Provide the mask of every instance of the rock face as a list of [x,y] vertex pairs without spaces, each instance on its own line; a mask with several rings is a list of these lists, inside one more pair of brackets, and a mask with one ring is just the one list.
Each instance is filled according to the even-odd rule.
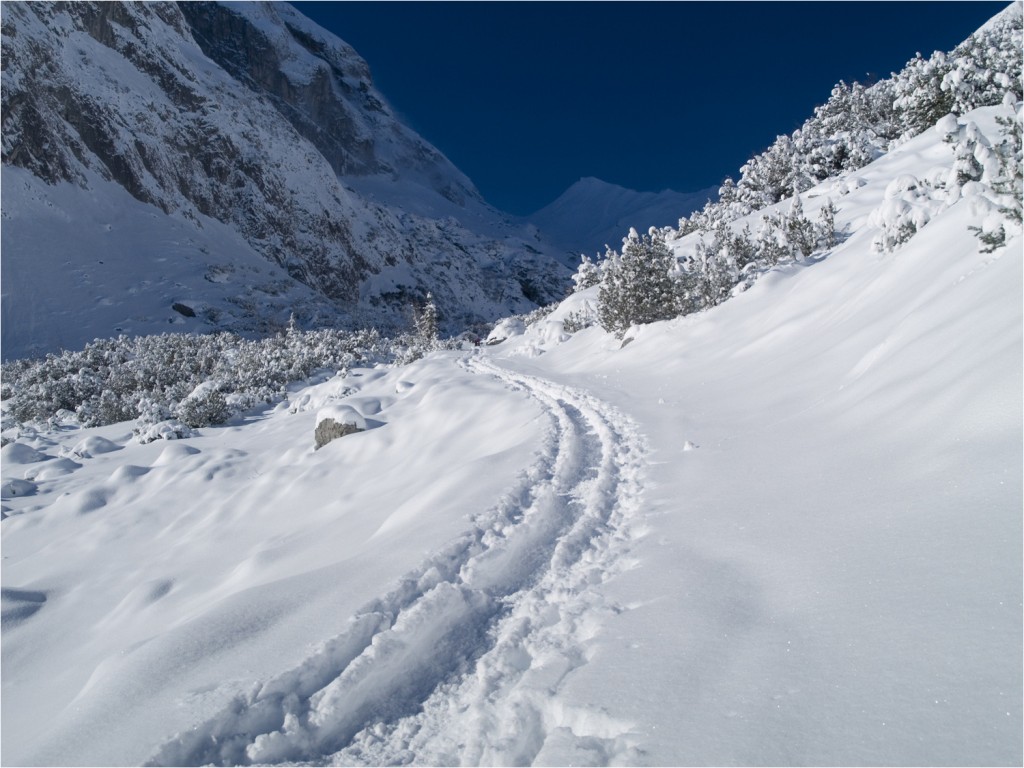
[[[153,292],[152,307],[141,300],[121,314],[131,321],[127,330],[112,321],[107,332],[150,332],[157,322],[185,323],[187,328],[264,329],[296,310],[301,322],[347,319],[349,323],[401,327],[410,302],[432,292],[444,318],[454,327],[528,308],[557,298],[568,285],[568,274],[536,233],[489,207],[470,182],[443,155],[396,119],[356,51],[283,3],[100,3],[6,3],[2,19],[4,63],[2,86],[3,245],[5,279],[37,267],[72,267],[133,251],[118,269],[137,269],[138,295]],[[3,353],[52,345],[43,313],[32,324],[18,320],[33,313],[18,289],[4,295]],[[156,292],[152,264],[193,259],[189,270],[219,288],[177,277]],[[107,227],[104,240],[54,235],[61,221]],[[176,315],[170,306],[182,297],[198,313],[194,322]],[[75,339],[72,305],[61,342],[70,347]],[[140,233],[163,228],[174,233],[149,243]],[[259,271],[260,293],[236,272]],[[132,201],[112,203],[126,192]]]

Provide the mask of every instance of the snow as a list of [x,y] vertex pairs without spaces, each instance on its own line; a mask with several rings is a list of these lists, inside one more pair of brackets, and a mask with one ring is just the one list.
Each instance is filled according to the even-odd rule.
[[[708,312],[631,329],[621,341],[593,327],[568,335],[564,320],[593,306],[594,288],[575,295],[541,323],[505,323],[502,342],[462,352],[437,352],[406,367],[362,369],[290,391],[289,400],[180,440],[139,443],[128,423],[92,429],[7,430],[3,458],[3,762],[10,764],[168,764],[310,762],[316,764],[1022,764],[1022,369],[1022,238],[1013,229],[1004,248],[984,254],[968,228],[979,215],[970,197],[928,198],[929,218],[910,240],[889,252],[871,250],[891,181],[948,171],[954,154],[932,130],[845,179],[826,182],[803,198],[808,217],[832,195],[844,240],[826,256],[776,268],[744,292]],[[320,415],[350,409],[372,427],[314,451],[313,432]],[[991,138],[997,108],[968,116]],[[892,200],[914,191],[901,180]],[[692,237],[672,244],[684,254]]]
[[[200,216],[199,225],[178,214],[166,215],[155,206],[141,203],[116,184],[92,175],[89,194],[69,183],[48,185],[21,168],[3,166],[3,255],[2,349],[6,360],[69,348],[76,349],[95,338],[186,331],[208,332],[226,324],[251,329],[245,307],[255,306],[261,321],[282,328],[298,307],[316,308],[323,302],[310,289],[292,280],[284,269],[267,261],[225,224]],[[177,301],[196,310],[196,317],[187,317],[171,308]]]
[[606,245],[618,250],[624,233],[631,227],[645,232],[651,227],[676,226],[681,217],[701,208],[709,200],[717,198],[718,185],[686,194],[667,189],[660,192],[638,192],[588,176],[579,180],[548,205],[525,218],[537,227],[546,238],[572,252],[576,259],[573,266],[578,266],[579,253],[603,255]]

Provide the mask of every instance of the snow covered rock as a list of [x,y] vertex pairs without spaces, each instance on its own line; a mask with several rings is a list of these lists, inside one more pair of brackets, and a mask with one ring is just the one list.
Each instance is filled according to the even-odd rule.
[[526,329],[526,324],[521,318],[511,317],[502,320],[493,328],[487,337],[486,344],[490,345],[494,345],[513,337],[522,335]]
[[317,414],[317,424],[314,435],[316,450],[334,440],[347,435],[365,431],[367,427],[365,419],[356,409],[348,405],[340,404],[322,408]]

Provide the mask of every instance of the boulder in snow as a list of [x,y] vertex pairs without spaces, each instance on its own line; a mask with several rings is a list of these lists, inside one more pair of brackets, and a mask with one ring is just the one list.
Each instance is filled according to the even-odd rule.
[[315,448],[319,449],[334,439],[366,430],[366,421],[362,414],[352,407],[347,405],[335,405],[321,409],[317,415],[317,424],[314,435],[315,441]]

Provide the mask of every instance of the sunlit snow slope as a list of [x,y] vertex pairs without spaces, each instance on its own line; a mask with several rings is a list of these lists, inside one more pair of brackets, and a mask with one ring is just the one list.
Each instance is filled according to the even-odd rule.
[[[187,440],[137,445],[129,425],[17,435],[3,450],[3,763],[8,764],[169,764],[310,762],[316,764],[833,764],[1020,765],[1022,758],[1022,241],[1015,229],[1005,247],[986,255],[967,228],[980,218],[978,198],[930,199],[928,224],[893,253],[873,253],[875,212],[902,173],[930,179],[952,167],[952,150],[931,130],[844,179],[807,192],[807,215],[832,195],[844,241],[820,259],[777,268],[714,310],[632,330],[627,345],[595,327],[567,336],[559,319],[595,298],[577,293],[549,318],[495,347],[435,354],[406,368],[365,370],[294,391],[289,402]],[[370,428],[313,451],[315,412],[338,401],[360,410]],[[999,107],[969,115],[988,134]]]
[[638,192],[588,176],[579,180],[548,205],[527,217],[549,239],[574,253],[576,263],[581,252],[591,256],[604,253],[606,247],[619,248],[623,236],[632,227],[644,232],[651,227],[675,226],[681,217],[701,208],[709,200],[717,198],[718,186],[689,193],[682,193],[671,190],[656,192]]

